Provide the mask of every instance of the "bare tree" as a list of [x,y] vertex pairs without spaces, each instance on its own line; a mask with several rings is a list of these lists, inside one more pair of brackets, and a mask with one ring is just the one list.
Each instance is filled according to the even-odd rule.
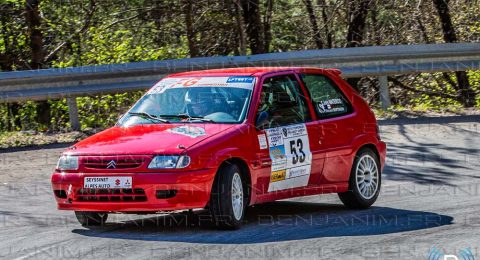
[[185,22],[186,32],[188,44],[189,49],[190,57],[195,57],[199,56],[199,52],[197,46],[195,36],[195,32],[193,26],[193,18],[192,20],[193,12],[193,5],[192,0],[184,0],[183,5],[183,10],[185,18]]
[[303,0],[304,3],[307,10],[307,11],[312,29],[314,41],[318,49],[323,49],[323,42],[321,38],[320,31],[317,22],[317,18],[311,0]]
[[333,48],[333,38],[332,33],[330,29],[329,23],[330,23],[327,13],[327,7],[328,7],[325,1],[326,0],[318,0],[317,3],[317,5],[322,7],[321,9],[323,25],[324,30],[326,37],[327,43],[326,41],[327,47],[328,48]]
[[264,40],[265,52],[269,52],[271,41],[272,39],[271,26],[273,11],[274,0],[266,0],[265,4],[265,8],[266,12],[264,16],[264,20],[263,24],[264,30]]
[[245,26],[243,18],[243,11],[240,0],[234,0],[235,10],[235,16],[237,28],[238,35],[239,53],[241,55],[246,55],[246,47],[247,41],[245,33]]
[[[357,47],[362,46],[365,33],[366,22],[368,13],[368,7],[370,0],[347,0],[348,8],[347,18],[348,18],[347,42],[346,47]],[[351,86],[358,91],[359,89],[358,84],[361,78],[349,78],[348,81]]]
[[365,34],[365,29],[366,23],[369,7],[370,0],[346,0],[349,7],[348,12],[348,20],[347,43],[347,47],[357,47],[362,45]]
[[[32,69],[38,69],[42,68],[43,61],[44,57],[43,50],[43,38],[42,33],[40,28],[41,24],[41,19],[39,11],[40,0],[27,0],[25,7],[25,19],[28,30],[28,40],[31,54],[31,58],[30,65]],[[37,122],[45,126],[49,125],[50,121],[50,107],[48,101],[41,101],[37,103]]]
[[[443,37],[445,42],[450,43],[457,42],[458,40],[452,20],[448,4],[450,0],[433,0],[433,3],[438,12],[438,16],[440,20],[443,33]],[[459,93],[459,99],[462,104],[466,107],[473,107],[475,104],[475,94],[470,85],[468,76],[465,71],[457,71],[455,73],[457,80],[457,84],[452,82],[453,86]]]
[[30,64],[33,69],[38,69],[42,67],[43,59],[43,39],[41,29],[40,31],[41,20],[38,8],[40,4],[40,0],[26,0],[25,17],[28,30],[28,37],[31,54],[31,60]]
[[261,21],[261,17],[259,7],[259,0],[241,0],[242,3],[243,15],[245,21],[246,27],[247,36],[252,54],[266,53],[265,47],[263,23]]

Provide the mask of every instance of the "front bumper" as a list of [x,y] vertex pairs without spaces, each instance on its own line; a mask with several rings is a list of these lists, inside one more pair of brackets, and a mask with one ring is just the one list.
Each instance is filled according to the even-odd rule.
[[[63,210],[88,211],[117,212],[153,212],[181,210],[199,208],[204,208],[207,204],[210,198],[210,194],[215,174],[215,169],[202,170],[186,172],[164,173],[67,173],[55,172],[52,176],[51,181],[57,203],[58,209]],[[146,197],[146,199],[139,201],[132,200],[128,201],[110,201],[107,195],[103,196],[96,196],[105,200],[89,200],[81,199],[86,197],[82,196],[82,192],[84,181],[84,177],[99,177],[102,176],[132,176],[132,190],[143,190],[142,198]],[[174,196],[166,198],[157,198],[157,191],[171,191],[175,191]]]

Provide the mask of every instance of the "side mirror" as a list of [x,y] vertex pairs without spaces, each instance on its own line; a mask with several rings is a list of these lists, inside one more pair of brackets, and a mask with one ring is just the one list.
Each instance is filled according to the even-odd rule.
[[262,111],[257,115],[256,124],[255,122],[255,127],[258,129],[262,129],[264,125],[266,125],[267,124],[269,120],[269,116],[267,112],[266,111]]

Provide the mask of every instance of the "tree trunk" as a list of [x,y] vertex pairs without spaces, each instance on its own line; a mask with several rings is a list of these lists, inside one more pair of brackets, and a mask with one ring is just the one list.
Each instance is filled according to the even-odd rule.
[[[43,49],[43,39],[41,29],[41,19],[39,11],[40,0],[27,0],[25,8],[25,18],[27,26],[28,32],[28,38],[31,54],[31,60],[30,65],[32,69],[38,69],[42,68],[43,58],[44,60]],[[37,121],[40,125],[45,127],[49,126],[51,117],[50,116],[50,107],[48,101],[39,101],[36,106],[37,116]]]
[[29,44],[31,52],[31,60],[30,64],[33,69],[39,69],[42,67],[43,57],[43,44],[42,33],[40,29],[41,20],[38,8],[41,0],[26,0],[26,8],[25,12],[26,20],[28,31],[28,36]]
[[321,38],[320,31],[317,22],[317,18],[311,0],[304,0],[305,7],[306,7],[313,33],[313,38],[317,48],[319,49],[323,49],[323,42]]
[[139,16],[147,22],[151,20],[152,21],[153,21],[158,32],[155,36],[155,42],[157,43],[157,47],[163,47],[164,43],[164,39],[163,30],[164,24],[165,24],[163,20],[165,17],[167,13],[168,7],[166,3],[164,3],[164,0],[151,0],[150,2],[146,1],[146,3],[150,3],[153,9],[146,11],[144,14],[142,9],[139,11],[140,15]]
[[366,20],[368,13],[368,7],[370,0],[348,0],[349,9],[348,12],[348,20],[347,43],[347,47],[355,47],[362,46],[365,33]]
[[[452,22],[450,13],[448,5],[449,0],[433,0],[434,5],[437,10],[443,32],[443,37],[445,42],[449,43],[453,43],[458,41],[458,39]],[[470,85],[468,76],[465,71],[456,71],[455,73],[457,80],[457,84],[453,86],[456,88],[459,93],[459,101],[462,103],[464,107],[473,107],[475,104],[475,94]]]
[[264,38],[264,32],[263,25],[261,21],[259,6],[259,0],[241,0],[242,4],[243,14],[246,26],[246,30],[247,36],[252,54],[256,54],[265,53]]
[[195,36],[195,32],[193,28],[193,18],[192,20],[193,12],[193,5],[192,0],[184,0],[183,6],[183,10],[185,17],[185,23],[187,38],[190,56],[191,57],[197,57],[199,56],[199,52],[197,46]]
[[382,36],[381,29],[379,25],[378,16],[378,10],[376,2],[374,2],[371,6],[370,10],[371,26],[371,34],[373,39],[372,40],[374,44],[379,46],[382,45]]
[[272,40],[271,27],[272,16],[273,10],[274,0],[266,0],[265,5],[266,13],[264,17],[264,40],[265,52],[269,52],[270,48],[271,40]]
[[426,28],[421,18],[422,16],[422,10],[420,9],[419,11],[415,13],[415,19],[417,22],[418,28],[423,38],[425,43],[429,44],[435,42],[430,39],[430,38]]
[[235,10],[235,15],[237,27],[238,36],[239,40],[238,45],[239,43],[239,54],[242,55],[246,55],[246,47],[247,41],[245,33],[245,26],[244,21],[242,16],[243,12],[243,11],[240,0],[234,0]]
[[[347,3],[349,7],[348,12],[348,21],[347,42],[346,47],[357,47],[362,46],[365,33],[366,21],[368,13],[368,5],[371,0],[348,0]],[[359,87],[358,84],[361,78],[350,78],[346,81],[356,90],[359,91]]]
[[327,40],[327,48],[333,48],[333,36],[331,31],[330,30],[329,22],[327,12],[327,6],[325,0],[318,0],[317,3],[317,5],[322,6],[322,12],[321,10],[323,23],[325,33]]

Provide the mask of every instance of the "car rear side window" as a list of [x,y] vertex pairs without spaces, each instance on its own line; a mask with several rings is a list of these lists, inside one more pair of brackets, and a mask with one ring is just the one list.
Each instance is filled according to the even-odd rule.
[[331,79],[326,76],[322,75],[314,74],[301,74],[300,76],[304,84],[308,90],[315,109],[316,113],[319,118],[328,118],[347,114],[352,111],[352,107],[344,95],[341,91]]
[[275,76],[264,80],[262,87],[262,91],[258,113],[263,112],[267,112],[269,118],[269,122],[266,128],[276,127],[286,125],[306,122],[311,121],[310,112],[308,108],[306,100],[294,75],[283,75],[281,76]]

